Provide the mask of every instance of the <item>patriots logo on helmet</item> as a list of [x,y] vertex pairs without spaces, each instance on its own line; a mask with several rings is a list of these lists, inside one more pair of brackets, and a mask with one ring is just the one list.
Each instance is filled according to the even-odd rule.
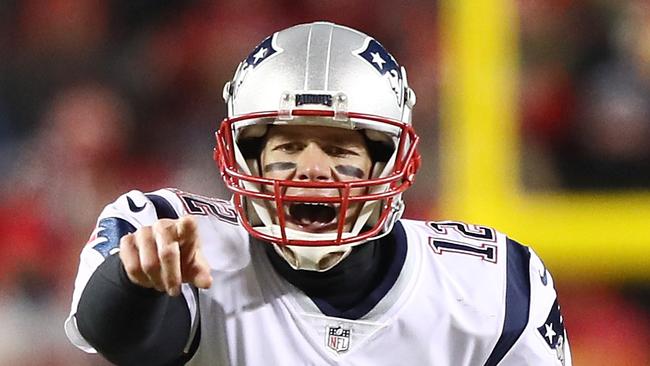
[[250,67],[254,68],[261,64],[264,61],[274,54],[280,50],[274,45],[275,34],[272,36],[270,36],[263,40],[248,56],[245,60],[246,67]]
[[275,41],[277,33],[266,38],[258,45],[254,49],[247,57],[245,60],[241,62],[236,72],[233,80],[230,84],[229,94],[233,96],[236,94],[237,90],[244,80],[247,74],[275,54],[283,51],[283,49],[278,46]]
[[392,55],[378,42],[372,38],[368,38],[364,47],[354,52],[374,68],[385,78],[386,78],[396,95],[398,105],[401,106],[403,101],[403,79],[401,69]]

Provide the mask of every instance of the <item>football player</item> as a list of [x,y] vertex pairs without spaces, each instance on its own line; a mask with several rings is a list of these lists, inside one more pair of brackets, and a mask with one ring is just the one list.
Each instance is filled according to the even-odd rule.
[[569,346],[551,276],[533,250],[490,228],[449,221],[417,221],[400,219],[404,206],[401,194],[411,186],[419,164],[418,139],[410,123],[415,96],[407,81],[406,72],[378,41],[354,29],[318,21],[281,30],[260,43],[241,64],[222,92],[229,110],[216,135],[215,159],[225,183],[234,196],[228,201],[167,189],[147,193],[129,191],[103,210],[88,244],[83,248],[70,313],[64,327],[71,342],[86,352],[97,352],[118,365],[566,365],[571,365]]

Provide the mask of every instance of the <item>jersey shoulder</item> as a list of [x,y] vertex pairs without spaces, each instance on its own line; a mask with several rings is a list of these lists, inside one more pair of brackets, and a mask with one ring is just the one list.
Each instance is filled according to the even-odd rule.
[[141,227],[153,225],[158,219],[175,219],[188,215],[194,215],[207,250],[212,242],[229,242],[233,239],[242,240],[244,229],[239,224],[236,212],[230,201],[186,192],[173,188],[165,188],[150,192],[143,192],[136,190],[132,190],[120,196],[114,201],[106,206],[98,217],[95,227],[82,253],[89,257],[97,257],[98,261],[118,251],[120,238],[126,234],[134,232]]
[[236,213],[231,201],[187,192],[174,188],[164,188],[150,192],[144,192],[137,190],[132,190],[119,196],[116,200],[106,206],[99,217],[116,216],[130,216],[147,222],[147,218],[159,219],[166,218],[174,219],[186,215],[211,216],[227,223],[238,224]]
[[[533,359],[557,362],[566,359],[565,353],[569,353],[563,321],[552,276],[541,259],[531,247],[521,244],[503,233],[490,227],[454,221],[422,221],[402,220],[407,233],[409,249],[414,245],[422,248],[422,274],[431,287],[437,290],[436,296],[454,300],[446,303],[459,306],[449,312],[462,319],[471,319],[472,324],[479,324],[487,316],[499,319],[498,339],[490,356],[490,361],[505,360],[509,357],[520,361]],[[510,349],[515,352],[505,357]]]
[[[504,258],[504,252],[507,248],[509,239],[502,233],[490,227],[455,221],[435,221],[401,220],[406,230],[409,243],[417,243],[427,247],[429,252],[449,261],[469,261],[478,259],[477,263],[486,262],[495,264]],[[471,265],[472,261],[466,264]]]
[[[479,284],[483,281],[477,280],[484,276],[490,277],[499,276],[504,281],[538,282],[545,286],[553,287],[553,281],[543,262],[531,247],[522,244],[503,233],[491,227],[456,221],[429,221],[401,220],[407,234],[409,246],[417,245],[423,248],[429,264],[442,270],[447,271],[452,275],[461,277],[468,276],[469,284]],[[491,279],[490,284],[498,284]]]

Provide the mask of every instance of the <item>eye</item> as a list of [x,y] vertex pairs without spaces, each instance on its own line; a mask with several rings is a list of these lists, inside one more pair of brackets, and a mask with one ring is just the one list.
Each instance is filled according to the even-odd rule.
[[286,143],[282,143],[272,149],[275,151],[279,151],[290,154],[298,152],[304,149],[305,148],[305,144],[301,142],[288,142]]
[[338,157],[344,157],[352,155],[358,155],[355,151],[341,147],[342,146],[332,145],[327,145],[323,147],[324,152],[331,156]]

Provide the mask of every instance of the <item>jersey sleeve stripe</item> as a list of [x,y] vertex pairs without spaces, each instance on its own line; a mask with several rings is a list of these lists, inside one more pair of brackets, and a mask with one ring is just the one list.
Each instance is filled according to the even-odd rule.
[[531,297],[530,276],[529,268],[530,262],[530,252],[528,248],[508,238],[507,243],[506,295],[506,299],[505,316],[502,333],[493,350],[486,362],[484,366],[494,366],[498,364],[515,343],[524,330],[528,322]]
[[161,196],[153,194],[146,194],[146,196],[153,204],[155,208],[157,216],[160,219],[166,218],[169,219],[178,219],[179,217],[177,213],[173,207],[166,199]]
[[199,314],[200,313],[199,296],[198,288],[191,286],[190,288],[191,294],[195,300],[195,305],[193,310],[190,306],[190,311],[194,311],[194,314],[192,316],[192,327],[189,339],[184,350],[184,364],[190,361],[191,359],[197,351],[200,343],[201,335],[201,322]]

